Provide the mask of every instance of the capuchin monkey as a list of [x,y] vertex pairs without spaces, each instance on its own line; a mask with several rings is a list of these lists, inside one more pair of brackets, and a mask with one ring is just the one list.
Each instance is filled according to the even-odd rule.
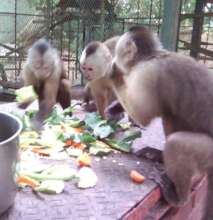
[[208,189],[206,198],[204,214],[201,220],[212,220],[213,218],[213,128],[213,76],[205,66],[186,56],[163,49],[159,40],[155,37],[151,31],[144,27],[132,27],[130,30],[121,36],[116,45],[115,56],[112,62],[112,71],[106,71],[105,77],[109,77],[115,93],[123,107],[134,120],[143,125],[148,125],[152,119],[159,116],[162,117],[164,130],[166,135],[166,140],[165,149],[163,153],[166,172],[169,178],[174,184],[175,188],[175,192],[164,195],[167,201],[174,206],[180,206],[186,203],[189,195],[194,178],[200,174],[207,173],[208,181]]
[[86,89],[91,92],[92,98],[93,96],[98,111],[100,115],[104,118],[106,118],[106,114],[105,109],[110,103],[116,99],[116,98],[112,90],[110,80],[104,75],[108,75],[108,72],[111,71],[111,61],[115,51],[115,46],[117,42],[120,37],[116,36],[109,39],[102,43],[102,42],[95,41],[88,44],[83,51],[80,60],[80,67],[83,74],[85,78],[89,81],[86,86]]
[[35,90],[38,95],[39,103],[39,110],[35,116],[33,120],[34,127],[37,129],[41,128],[43,120],[50,114],[54,105],[59,102],[64,109],[70,106],[71,98],[71,83],[66,75],[62,62],[60,58],[56,49],[52,47],[48,41],[44,39],[40,39],[34,43],[30,49],[29,48],[27,59],[25,65],[21,74],[24,82],[24,86],[34,85],[33,86]]

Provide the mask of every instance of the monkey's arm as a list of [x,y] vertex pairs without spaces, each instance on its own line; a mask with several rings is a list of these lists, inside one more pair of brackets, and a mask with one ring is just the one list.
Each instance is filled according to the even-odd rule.
[[43,96],[41,97],[39,97],[39,110],[35,116],[35,117],[33,120],[34,127],[39,130],[42,126],[43,121],[51,112],[53,107],[56,103],[56,100],[58,91],[59,83],[59,79],[52,77],[49,78],[49,79],[44,82],[43,91]]
[[106,100],[105,93],[104,95],[101,91],[101,93],[97,94],[94,95],[94,97],[97,109],[99,114],[100,114],[102,118],[105,118],[105,113],[104,111],[106,106],[105,102],[106,104]]
[[27,64],[26,64],[23,69],[21,73],[21,78],[22,78],[24,82],[24,86],[28,86],[31,85],[35,86],[37,81],[34,75],[34,74],[30,69]]
[[71,102],[71,84],[69,80],[67,79],[61,79],[60,81],[58,93],[57,97],[57,101],[61,104],[62,108],[64,109],[70,106]]

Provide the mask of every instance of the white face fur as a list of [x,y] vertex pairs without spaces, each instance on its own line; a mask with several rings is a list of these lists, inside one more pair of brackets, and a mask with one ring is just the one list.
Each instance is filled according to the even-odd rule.
[[[55,66],[59,59],[57,51],[49,45],[48,46],[47,44],[48,48],[44,53],[42,56],[37,49],[32,46],[29,50],[28,53],[27,63],[31,70],[35,75],[36,78],[39,79],[43,80],[50,76],[53,73]],[[41,41],[43,40],[38,40]]]
[[83,74],[86,79],[90,81],[90,80],[94,80],[102,77],[105,76],[111,67],[112,56],[109,50],[104,44],[100,42],[95,52],[88,55],[86,53],[87,48],[84,49],[80,58],[80,67]]

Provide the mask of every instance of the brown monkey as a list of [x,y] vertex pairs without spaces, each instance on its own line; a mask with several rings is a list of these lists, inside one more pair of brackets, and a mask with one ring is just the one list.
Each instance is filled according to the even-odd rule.
[[35,128],[40,128],[44,119],[51,113],[53,107],[58,101],[63,108],[70,107],[71,96],[70,91],[71,87],[71,83],[68,79],[64,70],[62,61],[61,60],[56,49],[52,47],[48,41],[44,39],[40,39],[34,43],[28,52],[27,60],[22,72],[22,77],[24,81],[24,86],[33,85],[35,90],[38,95],[39,101],[39,110],[34,119],[34,124]]
[[115,57],[112,63],[112,69],[110,77],[114,90],[120,102],[124,108],[134,120],[143,125],[147,125],[152,119],[158,116],[162,116],[166,139],[166,144],[164,154],[164,159],[167,176],[174,182],[176,192],[169,194],[165,194],[166,201],[175,206],[183,205],[186,201],[190,192],[193,178],[198,174],[207,172],[208,178],[208,189],[203,220],[213,220],[213,214],[212,204],[213,200],[213,124],[212,120],[213,98],[213,76],[204,65],[197,62],[192,58],[172,52],[167,51],[163,49],[159,41],[147,28],[141,27],[133,27],[119,39],[116,45],[115,53]]
[[116,36],[109,39],[102,43],[97,41],[89,43],[83,51],[80,60],[81,70],[85,78],[89,81],[86,86],[87,89],[91,91],[92,97],[94,98],[98,112],[104,118],[106,118],[105,111],[106,107],[114,100],[115,100],[115,96],[113,92],[108,78],[104,76],[107,72],[111,70],[111,62],[113,55],[114,57],[114,52],[115,46],[120,36]]

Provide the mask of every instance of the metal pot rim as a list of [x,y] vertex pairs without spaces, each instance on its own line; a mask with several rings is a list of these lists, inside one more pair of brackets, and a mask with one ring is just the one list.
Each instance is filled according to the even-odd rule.
[[0,111],[0,114],[2,114],[12,118],[16,121],[18,122],[19,126],[18,130],[9,138],[1,142],[0,141],[0,146],[5,144],[11,141],[17,137],[21,131],[23,127],[23,125],[21,121],[18,117],[15,116],[10,113],[2,111]]

